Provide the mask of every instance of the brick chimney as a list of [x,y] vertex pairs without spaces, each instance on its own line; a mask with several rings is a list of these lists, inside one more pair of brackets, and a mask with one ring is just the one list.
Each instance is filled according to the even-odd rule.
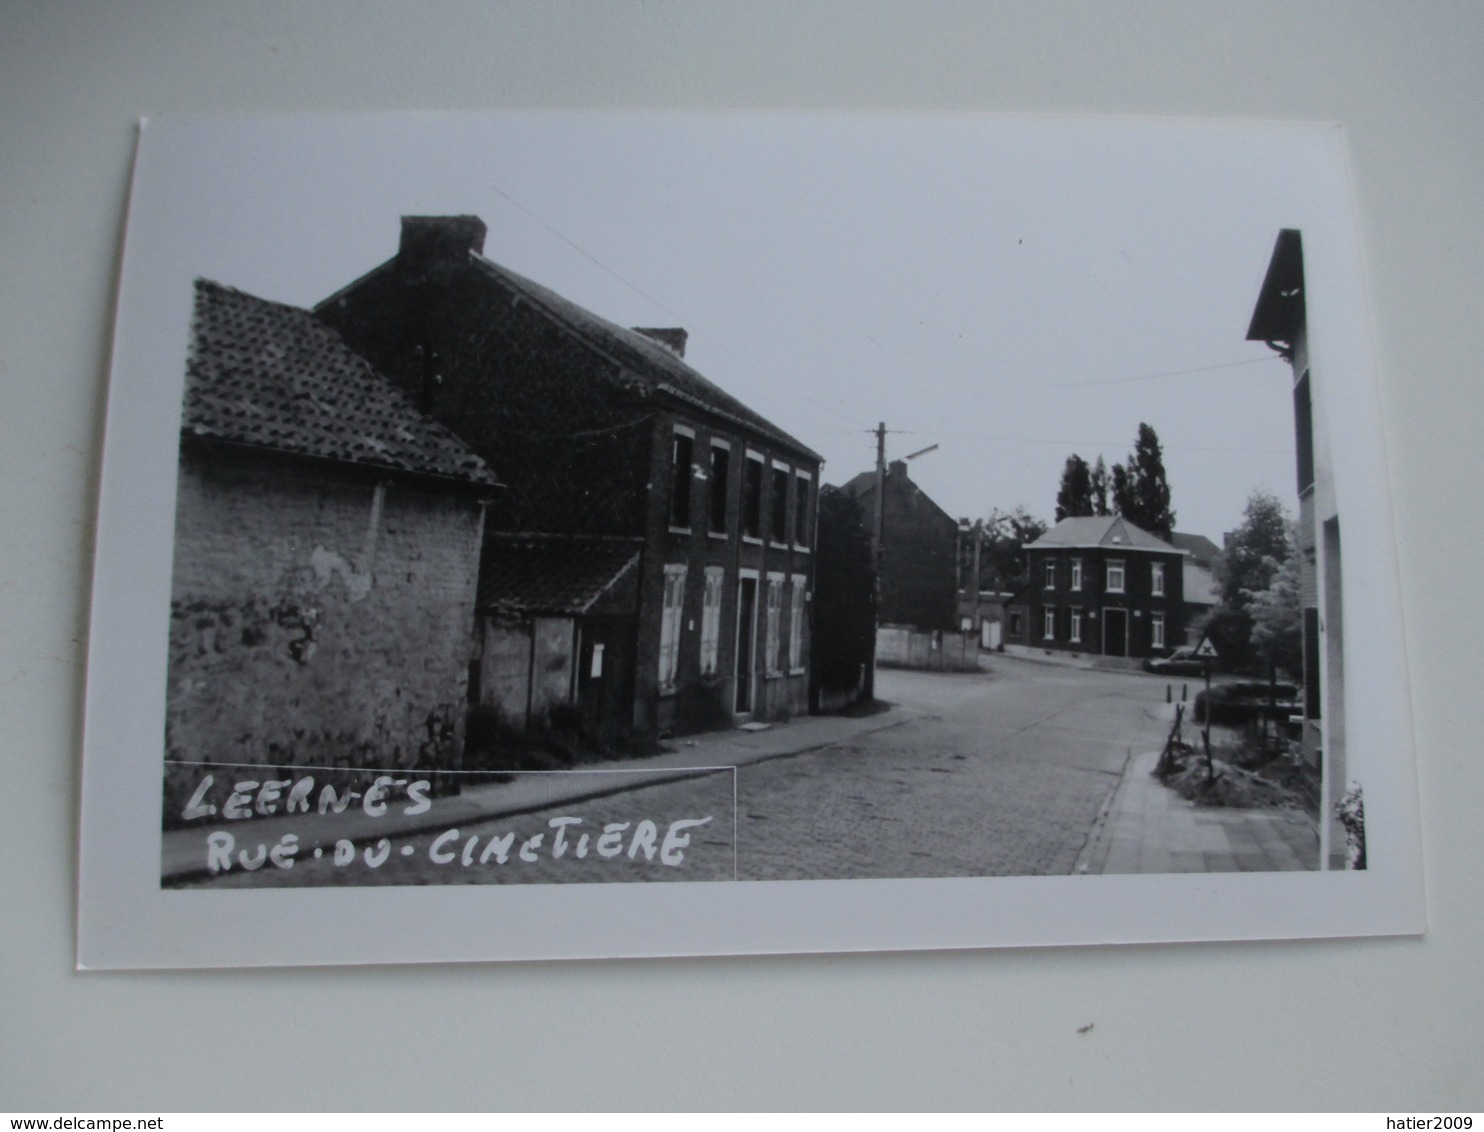
[[679,357],[684,358],[688,334],[684,328],[665,328],[633,327],[634,331],[661,344]]
[[487,229],[482,220],[472,215],[450,216],[402,216],[402,228],[398,259],[402,271],[414,276],[423,276],[441,269],[458,266],[467,261],[469,253],[482,253]]

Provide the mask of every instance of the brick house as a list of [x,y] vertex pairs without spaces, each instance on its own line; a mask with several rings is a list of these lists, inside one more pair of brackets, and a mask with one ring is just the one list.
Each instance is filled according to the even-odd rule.
[[[878,620],[879,625],[942,631],[958,631],[958,523],[911,481],[906,461],[897,460],[887,467],[884,480]],[[872,529],[877,505],[878,473],[865,471],[846,482],[840,490],[854,500],[868,529]]]
[[166,789],[171,799],[197,775],[190,762],[366,767],[451,768],[459,759],[485,503],[498,487],[489,466],[440,425],[430,421],[309,312],[198,280],[182,414],[171,603],[166,734]]
[[[736,719],[782,719],[808,710],[809,616],[820,456],[703,377],[684,361],[684,330],[622,328],[484,257],[485,226],[476,216],[404,217],[398,253],[316,307],[315,313],[398,385],[421,409],[499,466],[506,488],[491,507],[486,536],[485,644],[505,656],[481,658],[481,695],[508,715],[529,719],[538,699],[549,705],[562,678],[599,727],[665,735],[731,725]],[[499,556],[514,553],[555,563],[568,552],[581,558],[553,610],[511,578],[533,570],[502,573]],[[541,648],[552,676],[540,698],[483,672],[489,663],[506,672],[523,633],[531,643],[553,616],[572,623],[570,632],[547,624]],[[637,559],[613,548],[621,544],[637,548]]]
[[1124,658],[1165,656],[1184,640],[1185,616],[1183,563],[1188,554],[1117,515],[1066,518],[1026,547],[1030,583],[1008,603],[1007,642],[1019,649]]
[[1245,338],[1266,343],[1292,365],[1299,516],[1296,527],[1303,620],[1304,711],[1301,732],[1302,748],[1311,765],[1320,771],[1325,787],[1326,812],[1332,817],[1322,828],[1322,843],[1330,868],[1343,868],[1345,836],[1333,814],[1347,786],[1345,751],[1343,617],[1340,524],[1324,419],[1322,388],[1311,372],[1306,317],[1305,282],[1301,232],[1284,228],[1277,238]]

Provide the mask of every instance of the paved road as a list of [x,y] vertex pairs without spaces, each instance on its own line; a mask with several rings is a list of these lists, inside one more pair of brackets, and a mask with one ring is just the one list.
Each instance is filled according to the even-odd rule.
[[878,694],[914,710],[901,724],[863,737],[854,743],[539,812],[399,839],[378,865],[378,846],[359,846],[353,864],[336,865],[329,850],[319,860],[305,855],[292,870],[235,871],[210,882],[214,886],[561,882],[1036,875],[1069,873],[1132,753],[1156,747],[1162,738],[1153,708],[1163,702],[1165,683],[1142,674],[1074,669],[997,657],[983,673],[955,675],[884,671],[878,675]]

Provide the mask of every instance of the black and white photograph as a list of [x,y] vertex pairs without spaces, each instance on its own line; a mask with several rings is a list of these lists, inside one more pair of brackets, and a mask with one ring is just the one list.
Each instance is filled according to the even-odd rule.
[[[354,960],[358,949],[284,942],[322,914],[390,915],[409,946],[363,933],[362,956],[411,959],[1355,934],[1416,922],[1407,890],[1420,873],[1385,477],[1342,136],[1324,127],[974,117],[548,114],[149,121],[142,129],[126,244],[108,428],[87,739],[83,928],[160,910],[228,933],[244,888],[304,890],[256,910],[284,928],[218,953],[153,924],[126,945],[97,944],[101,965]],[[479,926],[550,908],[566,937],[555,948]],[[153,859],[153,897],[124,909]],[[593,921],[630,920],[607,945]],[[106,709],[127,692],[128,723]]]

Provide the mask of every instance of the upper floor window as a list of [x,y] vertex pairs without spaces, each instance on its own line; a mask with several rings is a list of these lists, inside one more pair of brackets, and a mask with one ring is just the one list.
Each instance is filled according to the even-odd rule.
[[1165,567],[1163,563],[1156,562],[1151,564],[1151,592],[1153,596],[1163,596],[1165,592]]
[[708,521],[710,532],[724,534],[729,530],[727,520],[731,455],[730,446],[724,441],[712,440],[710,452],[710,501]]
[[760,541],[762,534],[762,513],[764,466],[763,456],[748,451],[743,489],[743,519],[742,530],[744,537]]
[[811,476],[806,472],[797,470],[794,485],[795,491],[794,514],[794,543],[800,547],[807,547],[810,542],[809,502],[810,504]]
[[1055,563],[1048,559],[1044,564],[1044,585],[1046,589],[1054,589],[1056,584],[1056,572]]
[[1081,558],[1073,558],[1071,561],[1071,569],[1070,588],[1074,591],[1078,591],[1082,590],[1083,563]]
[[1298,491],[1301,497],[1313,487],[1315,479],[1314,439],[1313,416],[1309,373],[1306,369],[1295,386],[1293,395],[1296,444]]
[[1109,560],[1106,565],[1106,591],[1110,593],[1125,593],[1125,565],[1123,560]]
[[672,528],[689,529],[690,523],[691,486],[694,475],[693,462],[694,433],[683,426],[676,426],[672,437],[672,477],[669,524]]
[[786,464],[774,462],[771,475],[771,509],[770,538],[773,543],[784,544],[788,537],[787,514],[789,495],[790,470]]

